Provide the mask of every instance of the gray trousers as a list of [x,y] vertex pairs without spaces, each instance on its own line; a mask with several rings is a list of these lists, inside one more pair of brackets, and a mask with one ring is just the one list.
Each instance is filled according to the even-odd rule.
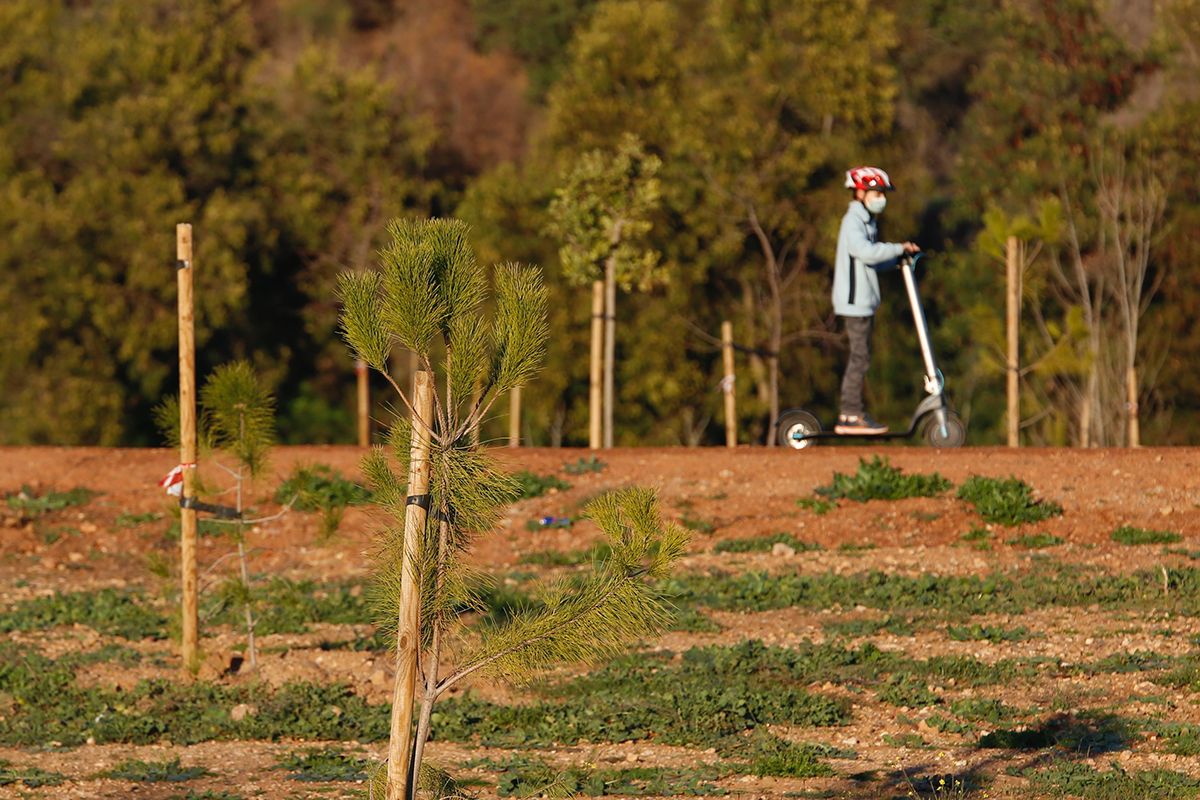
[[861,415],[865,412],[863,396],[865,378],[870,362],[870,348],[874,317],[853,317],[843,316],[841,318],[849,339],[849,357],[841,384],[840,405],[840,413],[846,415]]

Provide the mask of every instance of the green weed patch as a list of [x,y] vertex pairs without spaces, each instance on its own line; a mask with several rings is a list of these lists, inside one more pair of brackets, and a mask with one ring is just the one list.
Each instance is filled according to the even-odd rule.
[[310,749],[285,755],[277,763],[277,768],[289,771],[291,780],[307,782],[347,781],[361,781],[367,779],[369,765],[366,759],[353,756],[335,748]]
[[36,767],[19,768],[14,766],[8,761],[0,759],[0,786],[5,786],[20,783],[29,788],[37,788],[45,786],[54,786],[62,783],[67,779],[60,773],[44,771]]
[[957,497],[973,505],[976,511],[988,522],[1012,527],[1024,523],[1041,521],[1063,514],[1062,506],[1050,501],[1033,499],[1031,486],[1016,478],[1000,479],[978,476],[972,476],[958,488]]
[[594,456],[582,457],[573,462],[565,463],[562,469],[566,473],[572,475],[581,475],[601,472],[606,468],[607,464]]
[[209,770],[203,766],[183,767],[180,763],[180,759],[177,757],[168,761],[158,762],[150,762],[133,759],[124,761],[103,773],[104,777],[137,782],[184,782],[212,774]]
[[1069,762],[1042,769],[1029,769],[1022,772],[1034,790],[1040,793],[1052,793],[1090,800],[1140,800],[1145,797],[1160,800],[1174,800],[1178,798],[1195,798],[1200,787],[1200,781],[1182,773],[1166,770],[1126,771],[1116,767],[1104,773],[1084,763]]
[[0,632],[43,630],[57,626],[79,624],[88,626],[101,633],[119,636],[127,639],[164,638],[166,634],[166,618],[145,603],[137,593],[106,589],[96,591],[68,593],[30,599],[19,603],[0,614]]
[[79,487],[64,491],[51,491],[39,496],[30,486],[22,486],[19,491],[7,494],[4,499],[7,507],[25,519],[32,519],[71,507],[85,505],[100,493],[93,490]]
[[722,774],[717,768],[704,766],[687,769],[653,767],[620,769],[573,766],[560,770],[539,759],[526,756],[513,756],[500,761],[485,759],[468,762],[467,766],[486,769],[497,773],[497,794],[502,797],[561,796],[697,796],[724,795],[728,792],[713,783]]
[[819,545],[800,540],[790,533],[779,532],[765,536],[730,539],[719,542],[714,546],[713,551],[719,553],[770,552],[776,544],[784,544],[798,552],[815,551],[821,549]]
[[1182,541],[1182,536],[1174,532],[1162,530],[1145,529],[1126,525],[1115,529],[1111,535],[1111,540],[1117,543],[1131,546],[1161,544],[1174,544]]
[[952,483],[936,473],[928,475],[905,475],[900,468],[891,466],[887,459],[877,456],[870,461],[860,459],[857,471],[853,476],[835,472],[831,484],[816,488],[816,494],[830,500],[845,498],[859,502],[874,500],[895,500],[914,497],[931,497],[939,495],[952,487]]
[[977,624],[962,626],[951,626],[947,628],[947,637],[957,641],[987,641],[995,643],[1024,641],[1032,637],[1027,628],[1021,627],[1009,629],[993,626],[985,626]]
[[347,479],[328,465],[299,466],[277,489],[274,498],[281,505],[291,503],[294,509],[302,511],[315,511],[321,514],[321,536],[330,536],[336,532],[348,506],[365,504],[371,500],[372,494],[365,486]]
[[867,572],[845,575],[825,573],[811,575],[771,574],[765,572],[693,574],[671,580],[666,585],[678,606],[696,605],[719,610],[764,611],[792,607],[819,609],[843,607],[851,602],[894,614],[934,611],[950,617],[997,613],[1016,613],[1047,606],[1077,607],[1095,605],[1112,610],[1156,609],[1191,615],[1200,614],[1200,571],[1195,568],[1167,569],[1165,593],[1163,572],[1156,570],[1144,570],[1129,574],[1115,575],[1050,563],[1039,569],[1015,574],[1003,573],[981,576],[898,575],[879,572]]
[[821,626],[825,632],[832,636],[842,636],[854,638],[876,635],[880,633],[887,633],[898,636],[912,636],[915,631],[915,626],[912,620],[893,616],[889,616],[883,619],[854,619],[825,623]]
[[526,470],[514,474],[519,488],[518,500],[540,497],[551,490],[560,491],[565,491],[571,488],[570,484],[552,475],[538,475]]
[[1057,536],[1045,533],[1038,533],[1034,534],[1024,534],[1007,540],[1007,543],[1024,549],[1042,549],[1063,544],[1064,540]]
[[[388,736],[388,707],[369,705],[343,685],[289,684],[273,690],[260,685],[225,686],[200,682],[189,684],[168,680],[140,681],[132,690],[78,687],[75,682],[76,659],[65,658],[55,661],[11,647],[0,648],[0,693],[8,697],[12,705],[0,730],[0,744],[11,746],[42,746],[54,741],[66,746],[81,746],[90,736],[98,743],[150,744],[164,738],[183,745],[217,739],[270,739],[289,737],[300,739],[378,741]],[[241,703],[255,707],[256,712],[237,722],[231,718],[230,711]]]
[[517,564],[550,567],[578,566],[606,560],[611,554],[611,546],[606,542],[601,541],[591,547],[580,550],[563,551],[557,550],[544,550],[523,554],[518,560]]

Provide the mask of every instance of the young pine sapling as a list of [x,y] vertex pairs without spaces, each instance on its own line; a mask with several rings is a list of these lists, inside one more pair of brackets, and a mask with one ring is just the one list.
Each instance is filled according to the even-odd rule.
[[[491,320],[483,312],[488,283],[468,244],[466,225],[455,220],[394,221],[377,270],[341,275],[342,330],[354,353],[387,379],[412,417],[397,416],[390,428],[387,447],[377,447],[363,460],[363,470],[373,487],[375,502],[395,520],[378,541],[375,598],[383,625],[406,633],[396,638],[397,680],[386,778],[378,789],[389,800],[414,798],[419,781],[438,796],[445,776],[422,762],[431,731],[434,704],[447,689],[474,674],[519,681],[554,663],[599,658],[664,627],[670,608],[649,581],[664,577],[687,545],[686,531],[662,522],[654,492],[635,488],[600,497],[587,510],[608,539],[612,553],[582,580],[560,582],[548,588],[541,608],[481,629],[463,629],[459,617],[462,608],[480,607],[479,580],[465,562],[477,536],[493,529],[518,492],[516,479],[503,471],[473,435],[497,398],[527,382],[540,366],[547,338],[546,293],[537,269],[509,264],[495,267]],[[386,363],[396,344],[415,353],[421,369],[415,382],[422,395],[432,380],[433,397],[428,419],[415,399],[394,381]],[[428,449],[428,489],[415,496],[400,475],[409,474],[413,442]],[[398,679],[414,659],[420,668],[420,709],[413,730],[413,695]],[[402,585],[419,587],[414,609],[401,606]],[[404,526],[414,504],[428,510],[418,528]],[[400,465],[394,470],[388,452]]]

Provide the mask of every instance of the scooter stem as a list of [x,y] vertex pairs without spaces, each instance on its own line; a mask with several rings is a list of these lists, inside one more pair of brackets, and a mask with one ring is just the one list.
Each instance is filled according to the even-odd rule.
[[917,292],[913,270],[915,260],[911,257],[904,257],[901,261],[901,267],[917,333],[926,371],[925,389],[931,395],[940,394],[942,387],[939,379],[930,343],[926,320],[921,302]]

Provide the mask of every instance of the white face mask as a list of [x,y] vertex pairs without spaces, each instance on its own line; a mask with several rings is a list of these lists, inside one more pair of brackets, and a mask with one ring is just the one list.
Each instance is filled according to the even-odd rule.
[[886,206],[887,202],[886,196],[878,196],[865,201],[864,205],[871,214],[877,215],[883,212]]

